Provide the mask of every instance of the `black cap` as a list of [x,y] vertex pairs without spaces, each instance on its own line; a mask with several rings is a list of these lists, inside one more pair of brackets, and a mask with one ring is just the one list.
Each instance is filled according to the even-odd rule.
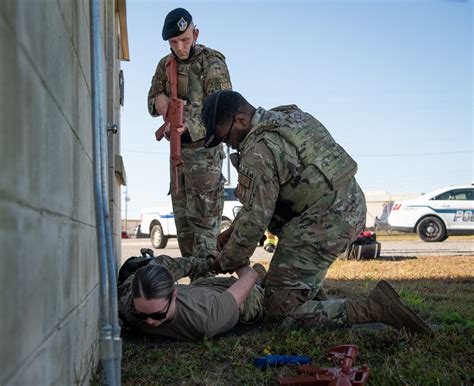
[[218,103],[220,97],[224,91],[219,91],[208,96],[204,101],[201,114],[202,121],[206,129],[206,134],[205,138],[204,147],[209,148],[219,145],[223,141],[215,136],[215,122],[216,114]]
[[169,39],[180,35],[186,31],[192,22],[192,17],[190,13],[186,9],[182,8],[176,8],[168,13],[165,19],[162,32],[162,37],[165,41]]

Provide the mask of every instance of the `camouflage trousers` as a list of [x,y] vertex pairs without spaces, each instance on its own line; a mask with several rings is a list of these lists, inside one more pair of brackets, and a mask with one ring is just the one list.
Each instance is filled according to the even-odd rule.
[[[173,258],[167,255],[159,255],[149,264],[157,264],[165,266],[172,274],[175,281],[185,277],[197,277],[202,276],[212,269],[212,259],[204,259],[193,257]],[[261,286],[257,284],[252,290],[244,302],[240,307],[240,311],[239,322],[247,324],[251,324],[263,320],[263,306],[264,292]],[[224,291],[228,289],[237,279],[233,277],[214,277],[204,278],[202,277],[192,282],[192,285],[214,288]]]
[[325,323],[345,324],[347,320],[347,313],[344,299],[317,300],[317,295],[328,269],[337,257],[346,253],[350,244],[362,230],[365,225],[366,208],[365,199],[354,179],[352,184],[346,188],[346,192],[341,192],[330,206],[318,212],[318,208],[311,208],[300,216],[293,219],[282,228],[279,234],[279,241],[264,282],[265,294],[264,305],[266,318],[270,320],[281,320],[286,319],[283,324],[298,325],[302,327],[316,326]]
[[178,168],[178,182],[179,192],[175,193],[173,187],[175,182],[171,180],[171,196],[179,246],[182,256],[194,256],[203,258],[215,254],[217,238],[219,232],[224,200],[223,190],[224,180],[221,171],[224,154],[221,146],[209,149],[193,144],[183,144],[181,151],[183,165]]

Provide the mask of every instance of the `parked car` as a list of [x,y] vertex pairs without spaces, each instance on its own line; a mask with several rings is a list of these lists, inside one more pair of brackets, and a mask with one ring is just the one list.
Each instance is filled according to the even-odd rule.
[[388,220],[392,230],[414,233],[416,232],[423,241],[430,242],[440,242],[445,240],[451,235],[465,234],[474,235],[474,185],[459,185],[446,187],[424,194],[417,198],[411,200],[395,201],[392,207]]
[[[165,248],[169,238],[176,237],[176,228],[171,201],[168,205],[141,209],[141,218],[140,229],[143,235],[150,237],[153,247],[158,249]],[[224,187],[224,205],[221,223],[221,232],[229,227],[241,207],[240,203],[234,195],[234,188],[228,187]]]
[[142,233],[142,236],[149,237],[153,246],[156,248],[165,248],[169,237],[176,237],[176,229],[171,202],[166,206],[145,208],[141,210],[141,218],[140,229]]
[[129,233],[125,230],[122,230],[121,233],[121,238],[124,239],[129,239],[130,237]]

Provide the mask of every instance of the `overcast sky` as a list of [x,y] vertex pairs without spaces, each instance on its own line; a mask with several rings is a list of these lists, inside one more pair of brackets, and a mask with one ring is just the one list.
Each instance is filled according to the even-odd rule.
[[[154,141],[154,132],[162,123],[162,118],[150,118],[147,109],[147,93],[158,61],[169,52],[169,45],[161,39],[164,16],[175,7],[184,7],[191,13],[200,31],[199,42],[222,52],[226,57],[234,90],[239,91],[251,104],[268,109],[283,104],[295,104],[321,121],[336,139],[359,164],[357,179],[365,192],[380,191],[391,193],[419,193],[454,184],[469,184],[473,182],[473,6],[471,1],[420,0],[326,1],[149,1],[127,1],[127,17],[131,62],[122,62],[125,80],[125,104],[121,116],[122,148],[128,182],[128,219],[139,218],[140,208],[166,203],[169,184],[169,143]],[[125,210],[125,188],[122,193],[122,209]],[[235,185],[236,177],[232,173],[230,182]],[[227,176],[227,166],[222,172]]]

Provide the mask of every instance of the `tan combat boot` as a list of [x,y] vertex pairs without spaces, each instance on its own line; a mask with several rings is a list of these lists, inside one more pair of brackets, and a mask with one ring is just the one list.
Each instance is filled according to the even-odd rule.
[[364,299],[347,301],[346,303],[349,322],[353,324],[360,323],[381,322],[392,326],[398,328],[404,327],[412,332],[421,333],[432,333],[431,328],[412,310],[401,301],[399,295],[391,285],[383,280],[378,282],[376,286],[369,294],[368,298]]

